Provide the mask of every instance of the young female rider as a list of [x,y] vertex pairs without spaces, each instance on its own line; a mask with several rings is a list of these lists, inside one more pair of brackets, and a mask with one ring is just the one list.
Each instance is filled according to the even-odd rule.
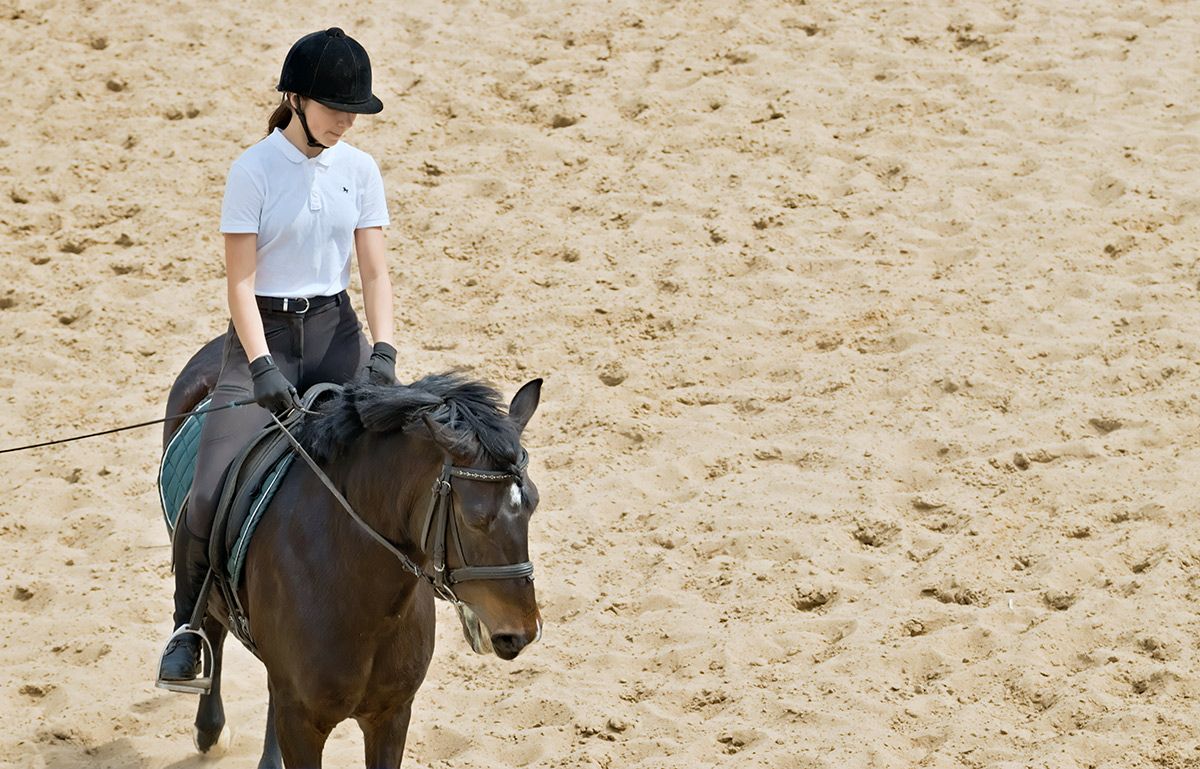
[[[200,438],[192,494],[174,538],[176,577],[174,623],[181,630],[189,621],[208,568],[208,538],[223,477],[232,459],[253,435],[272,420],[267,410],[280,414],[298,406],[297,393],[319,382],[346,382],[360,370],[380,382],[395,382],[392,289],[386,266],[382,228],[389,222],[380,172],[370,156],[340,141],[359,113],[380,113],[383,103],[372,94],[370,62],[363,47],[335,27],[300,38],[286,55],[278,87],[283,101],[270,118],[267,137],[249,149],[230,167],[220,221],[224,237],[231,325],[225,340],[223,364],[211,405],[220,406],[252,395],[258,406],[208,413]],[[177,630],[160,660],[159,684],[195,680],[201,669],[199,636]],[[356,314],[347,298],[352,248],[357,255],[367,322],[375,344],[369,347]]]

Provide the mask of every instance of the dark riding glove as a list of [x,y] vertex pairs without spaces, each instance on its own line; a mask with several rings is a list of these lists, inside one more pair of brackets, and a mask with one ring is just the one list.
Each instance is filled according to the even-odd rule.
[[385,385],[393,385],[398,383],[395,372],[396,358],[396,350],[392,345],[385,342],[378,342],[374,344],[372,353],[367,363],[360,373],[361,377],[374,384]]
[[301,407],[296,389],[281,372],[269,355],[257,358],[249,364],[253,385],[253,395],[257,404],[280,416],[293,409]]

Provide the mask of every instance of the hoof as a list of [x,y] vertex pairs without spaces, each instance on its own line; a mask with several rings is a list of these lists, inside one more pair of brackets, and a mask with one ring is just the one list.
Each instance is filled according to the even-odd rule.
[[194,744],[198,752],[208,757],[221,757],[229,751],[233,741],[232,728],[223,728],[215,738],[211,735],[202,733],[199,729],[194,729],[193,736]]

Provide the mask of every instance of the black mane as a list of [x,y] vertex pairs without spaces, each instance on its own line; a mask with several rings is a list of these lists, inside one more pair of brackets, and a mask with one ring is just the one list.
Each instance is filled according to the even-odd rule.
[[366,432],[386,433],[424,431],[423,417],[449,428],[460,437],[454,453],[470,454],[479,448],[499,464],[516,464],[521,453],[518,429],[507,417],[506,405],[498,391],[487,383],[453,372],[427,376],[407,386],[377,385],[358,380],[345,385],[343,390],[318,403],[319,415],[306,417],[296,432],[297,439],[312,456],[320,460],[334,459],[348,445]]

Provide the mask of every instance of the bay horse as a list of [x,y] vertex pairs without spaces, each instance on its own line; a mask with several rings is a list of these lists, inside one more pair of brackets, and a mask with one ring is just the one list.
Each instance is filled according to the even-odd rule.
[[[336,724],[353,717],[363,731],[367,767],[400,767],[415,694],[425,678],[434,649],[435,594],[453,602],[473,650],[511,660],[542,634],[528,551],[528,523],[539,496],[528,475],[520,435],[539,404],[541,379],[523,385],[505,410],[495,389],[455,373],[425,377],[409,386],[382,386],[356,382],[318,404],[293,433],[333,487],[302,461],[294,461],[265,511],[249,545],[238,597],[253,635],[254,652],[266,667],[269,698],[266,733],[260,767],[320,767],[324,744]],[[220,664],[231,611],[219,591],[213,591],[203,625],[212,645],[212,689],[200,698],[194,733],[197,749],[206,753],[217,741],[226,721],[220,695]],[[186,413],[215,386],[221,355],[220,339],[205,345],[183,368],[168,397],[167,415]],[[372,535],[343,508],[332,489],[338,490]],[[178,420],[164,425],[164,448],[180,424]]]

